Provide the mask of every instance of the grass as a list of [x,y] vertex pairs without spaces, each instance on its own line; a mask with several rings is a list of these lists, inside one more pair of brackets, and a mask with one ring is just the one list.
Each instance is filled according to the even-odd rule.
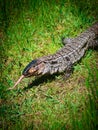
[[[62,75],[57,76],[49,78],[39,78],[37,79],[33,77],[29,79],[25,79],[19,84],[17,89],[12,91],[6,91],[6,89],[13,86],[15,81],[19,78],[23,69],[31,60],[42,56],[51,54],[55,53],[58,49],[62,47],[61,39],[63,36],[68,37],[74,37],[78,35],[82,32],[93,23],[98,20],[98,4],[96,0],[90,1],[91,0],[85,1],[60,0],[42,1],[38,0],[34,1],[30,0],[29,1],[11,0],[13,1],[0,0],[1,4],[0,17],[0,54],[0,58],[1,62],[0,67],[1,72],[0,85],[0,129],[3,130],[32,130],[38,129],[45,130],[43,129],[56,130],[96,130],[98,125],[97,122],[97,115],[98,81],[98,70],[97,66],[98,58],[98,52],[93,50],[87,51],[85,56],[78,64],[74,66],[74,72],[69,79],[65,81]],[[31,82],[32,84],[28,86]]]

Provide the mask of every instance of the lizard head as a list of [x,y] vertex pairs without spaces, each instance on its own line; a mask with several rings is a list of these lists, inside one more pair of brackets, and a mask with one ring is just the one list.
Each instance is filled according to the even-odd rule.
[[14,86],[8,89],[9,90],[13,89],[20,83],[23,78],[25,78],[33,76],[43,75],[44,69],[45,69],[45,65],[44,62],[40,62],[39,60],[35,59],[36,60],[32,60],[25,68],[22,73],[22,77],[21,75],[20,77],[17,81]]
[[40,62],[40,61],[36,59],[36,60],[31,61],[25,68],[22,73],[25,77],[37,76],[42,74],[45,67],[45,66],[44,62]]

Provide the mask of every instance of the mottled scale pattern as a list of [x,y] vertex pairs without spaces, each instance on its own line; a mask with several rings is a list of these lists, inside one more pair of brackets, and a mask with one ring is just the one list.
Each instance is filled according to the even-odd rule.
[[64,47],[62,48],[54,54],[52,55],[46,56],[38,59],[40,60],[40,61],[45,63],[45,68],[43,72],[43,74],[48,74],[46,73],[53,74],[59,72],[65,71],[68,66],[70,66],[70,64],[73,64],[81,59],[84,55],[86,51],[89,47],[92,48],[98,46],[98,23],[95,23],[95,24],[84,32],[80,34],[80,35],[75,38],[66,38],[64,39],[63,37],[63,41]]

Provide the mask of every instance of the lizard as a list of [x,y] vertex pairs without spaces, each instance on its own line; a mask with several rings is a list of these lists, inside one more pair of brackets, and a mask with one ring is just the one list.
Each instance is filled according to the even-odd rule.
[[85,31],[83,32],[78,36],[74,38],[62,38],[62,41],[64,45],[64,47],[63,47],[55,53],[50,55],[41,57],[37,59],[32,60],[25,68],[22,73],[22,74],[18,80],[13,87],[9,88],[9,90],[15,88],[23,78],[34,76],[51,75],[57,73],[66,72],[66,77],[69,77],[71,72],[72,66],[82,58],[87,50],[90,48],[93,48],[91,49],[98,47],[98,22],[97,22],[94,24]]

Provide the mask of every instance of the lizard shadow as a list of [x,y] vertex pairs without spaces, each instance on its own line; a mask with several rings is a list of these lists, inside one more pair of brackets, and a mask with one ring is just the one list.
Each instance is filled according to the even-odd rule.
[[50,82],[56,79],[56,76],[62,75],[60,74],[54,74],[52,75],[46,75],[39,77],[35,78],[35,80],[28,84],[27,87],[26,86],[23,90],[25,91],[29,89],[34,87],[34,88],[39,86],[41,84],[45,83]]

